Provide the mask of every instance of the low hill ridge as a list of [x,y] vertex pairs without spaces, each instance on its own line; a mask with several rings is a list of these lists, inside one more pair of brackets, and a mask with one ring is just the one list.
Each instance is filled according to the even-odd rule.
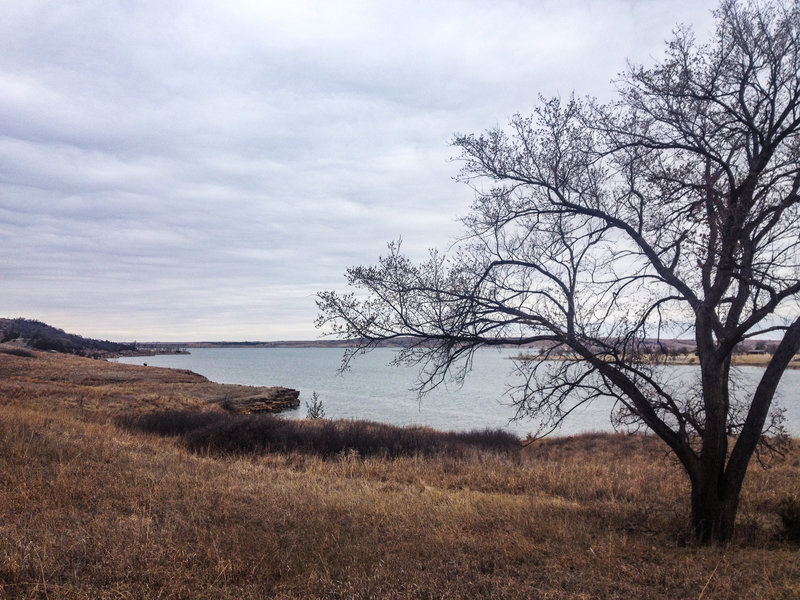
[[46,350],[83,356],[104,356],[109,354],[136,352],[136,343],[120,343],[103,340],[92,339],[69,333],[39,321],[22,318],[0,318],[0,343],[11,343],[39,350]]

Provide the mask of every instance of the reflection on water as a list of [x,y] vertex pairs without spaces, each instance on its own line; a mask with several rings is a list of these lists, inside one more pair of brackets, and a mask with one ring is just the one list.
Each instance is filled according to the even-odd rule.
[[[377,349],[356,359],[350,371],[342,375],[337,373],[342,357],[342,349],[326,348],[200,348],[191,350],[191,354],[122,358],[120,362],[189,369],[220,383],[290,387],[301,391],[301,401],[310,399],[315,390],[324,404],[326,417],[364,419],[400,425],[424,425],[445,430],[463,430],[488,428],[502,428],[523,435],[538,428],[529,421],[511,421],[515,413],[506,394],[507,386],[513,382],[513,362],[507,359],[519,352],[514,349],[478,351],[472,371],[463,386],[440,387],[419,400],[413,389],[417,374],[416,368],[387,366],[396,352],[391,349]],[[599,400],[576,411],[557,433],[564,435],[587,431],[610,431],[610,401]],[[787,370],[779,388],[781,405],[787,409],[787,428],[793,436],[800,436],[800,408],[796,392],[800,387],[800,370]],[[754,367],[741,368],[741,386],[753,385],[762,370]],[[679,379],[690,377],[695,367],[671,367]],[[285,414],[290,417],[305,417],[305,405],[301,402],[301,409]]]

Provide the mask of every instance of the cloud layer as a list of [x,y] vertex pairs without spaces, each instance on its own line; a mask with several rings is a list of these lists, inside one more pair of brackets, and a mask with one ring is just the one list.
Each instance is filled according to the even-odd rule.
[[692,23],[701,36],[711,28],[713,3],[669,0],[446,2],[122,2],[33,0],[5,6],[0,28],[0,315],[38,318],[76,333],[122,340],[306,339],[316,337],[314,292],[342,286],[346,266],[374,262],[388,241],[403,236],[405,249],[418,257],[429,247],[444,247],[459,231],[456,217],[465,212],[471,198],[469,190],[451,180],[458,170],[448,143],[455,132],[476,132],[505,122],[511,114],[529,112],[539,95],[579,93],[610,97],[612,77],[630,60],[648,63],[678,22]]

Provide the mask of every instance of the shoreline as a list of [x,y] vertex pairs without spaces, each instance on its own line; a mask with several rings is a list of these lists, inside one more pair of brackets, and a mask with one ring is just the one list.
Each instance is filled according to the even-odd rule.
[[[132,352],[112,353],[102,357],[106,359],[168,355],[190,355],[193,348],[206,349],[212,348],[221,349],[239,349],[243,348],[264,349],[321,348],[344,349],[354,346],[349,342],[310,342],[306,341],[292,342],[279,342],[191,342],[183,344],[172,344],[166,343],[161,347],[145,347]],[[732,366],[748,366],[766,368],[774,354],[765,352],[757,353],[750,352],[732,355]],[[696,354],[692,352],[657,357],[658,363],[663,365],[684,366],[699,365],[699,360]],[[552,355],[545,357],[535,354],[528,354],[523,351],[509,359],[528,361],[538,360],[561,361],[576,358],[569,355]],[[791,359],[787,369],[800,369],[800,353]],[[386,344],[378,347],[385,348],[401,348],[403,344]],[[507,346],[509,350],[516,346]]]
[[88,411],[114,416],[124,412],[141,412],[178,409],[219,410],[231,413],[277,413],[300,408],[299,391],[281,386],[254,386],[213,382],[204,376],[189,370],[162,367],[133,365],[100,358],[84,357],[77,355],[25,349],[3,343],[0,347],[0,390],[7,386],[38,396],[45,394],[56,402]]
[[[768,353],[733,354],[732,358],[732,366],[766,368],[771,360],[773,355]],[[699,366],[699,360],[696,354],[692,353],[686,353],[673,356],[660,356],[657,364],[665,366]],[[508,357],[514,360],[529,361],[545,360],[552,361],[559,361],[572,360],[576,358],[572,356],[550,356],[534,355],[521,353],[516,356]],[[786,369],[800,369],[800,355],[794,355]]]

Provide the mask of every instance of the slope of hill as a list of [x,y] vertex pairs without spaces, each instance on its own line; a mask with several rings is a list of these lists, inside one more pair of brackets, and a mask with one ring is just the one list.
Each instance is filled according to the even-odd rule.
[[136,345],[92,339],[69,333],[38,321],[21,318],[0,318],[0,343],[14,342],[20,345],[40,350],[48,350],[84,356],[103,356],[109,354],[132,352],[136,352]]

